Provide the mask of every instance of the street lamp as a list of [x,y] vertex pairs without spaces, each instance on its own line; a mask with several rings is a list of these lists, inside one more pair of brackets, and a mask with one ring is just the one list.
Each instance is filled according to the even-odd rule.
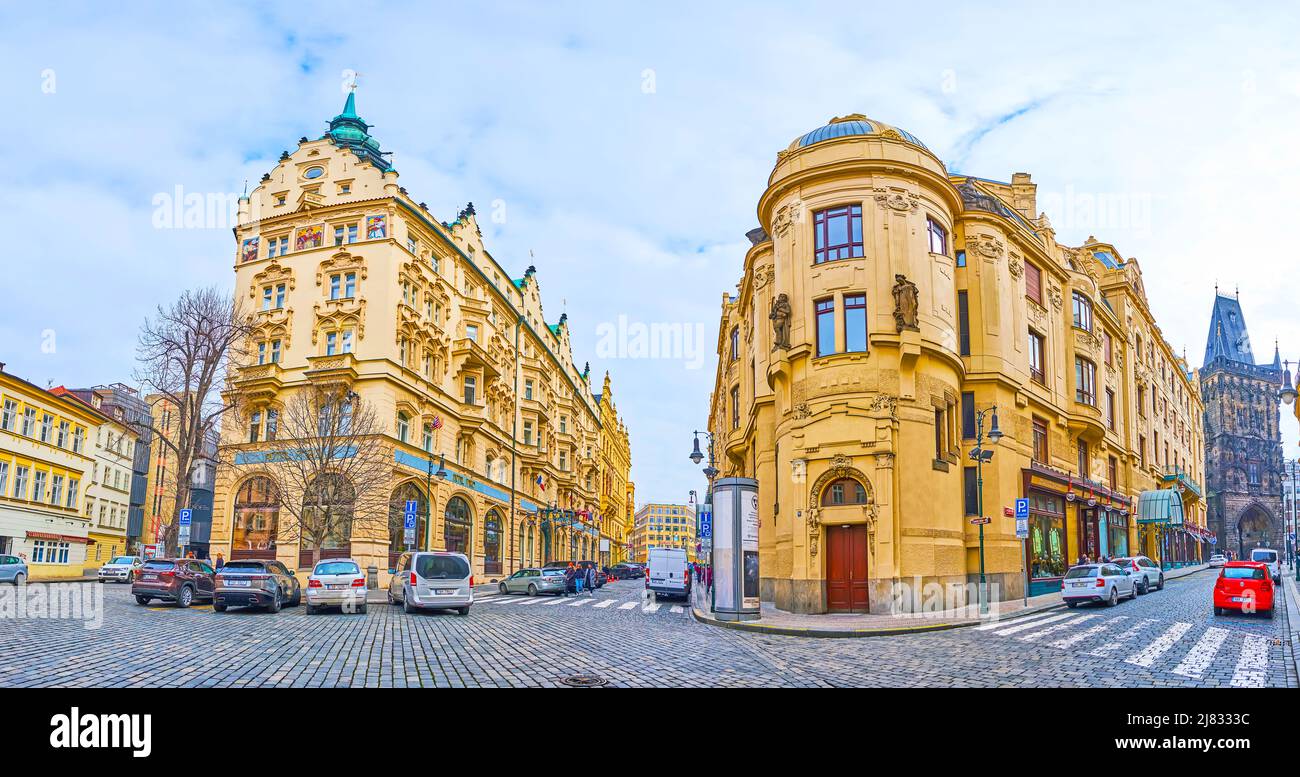
[[983,490],[982,465],[992,459],[994,452],[991,448],[985,448],[984,417],[991,412],[991,420],[987,438],[990,445],[995,445],[1004,437],[998,422],[997,407],[995,403],[992,407],[976,412],[976,443],[968,455],[977,462],[977,510],[979,514],[979,565],[980,569],[979,590],[979,610],[981,615],[987,614],[988,610],[985,564]]
[[[1279,393],[1280,398],[1284,404],[1290,405],[1296,400],[1298,393],[1296,388],[1291,379],[1291,374],[1289,368],[1289,361],[1284,362],[1285,367]],[[1298,369],[1300,369],[1300,362],[1298,362]]]

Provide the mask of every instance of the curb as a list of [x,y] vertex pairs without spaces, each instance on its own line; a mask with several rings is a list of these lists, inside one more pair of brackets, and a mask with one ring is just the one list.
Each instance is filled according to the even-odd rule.
[[[692,603],[691,613],[694,620],[707,625],[741,631],[764,634],[816,638],[850,638],[883,637],[957,629],[991,622],[986,620],[951,621],[907,626],[855,629],[826,629],[786,626],[774,626],[752,621],[721,621],[708,615]],[[1020,610],[997,619],[1006,622],[1052,610],[1064,608],[1065,602],[1057,601]],[[1191,575],[1209,568],[1200,564],[1197,568],[1185,567],[1178,570],[1176,575],[1166,574],[1166,581]],[[1293,647],[1300,650],[1300,634],[1292,634]],[[1296,614],[1294,622],[1300,623],[1300,614]],[[1300,672],[1300,663],[1296,665]]]

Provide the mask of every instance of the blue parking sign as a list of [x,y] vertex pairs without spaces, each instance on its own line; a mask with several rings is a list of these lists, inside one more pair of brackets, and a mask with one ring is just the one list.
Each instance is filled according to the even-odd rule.
[[192,510],[187,508],[179,510],[179,526],[187,526],[192,524]]
[[1029,499],[1025,498],[1017,498],[1015,501],[1015,516],[1017,520],[1028,519],[1029,515]]
[[406,512],[404,518],[404,528],[408,530],[412,530],[416,528],[417,524],[417,517],[415,512]]
[[708,511],[702,511],[699,517],[699,531],[701,539],[709,539],[712,535],[712,514]]

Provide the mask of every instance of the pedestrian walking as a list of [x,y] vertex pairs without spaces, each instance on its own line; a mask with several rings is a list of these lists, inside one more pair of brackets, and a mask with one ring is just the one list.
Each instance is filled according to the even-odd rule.
[[597,582],[595,564],[587,568],[587,576],[586,583],[588,596],[589,595],[594,597],[594,592]]
[[575,591],[574,591],[577,596],[583,592],[584,575],[583,571],[575,567],[571,561],[569,568],[572,571]]
[[215,565],[215,568],[219,570],[225,566],[225,560],[223,554],[219,551],[217,554]]
[[572,593],[577,593],[576,569],[571,561],[564,570],[565,584],[565,597]]

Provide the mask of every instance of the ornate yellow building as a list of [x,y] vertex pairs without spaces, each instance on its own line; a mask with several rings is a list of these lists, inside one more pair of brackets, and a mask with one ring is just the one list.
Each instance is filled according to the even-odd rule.
[[53,393],[6,372],[0,362],[0,554],[19,556],[27,563],[31,581],[81,578],[87,559],[92,522],[85,512],[86,491],[94,472],[93,436],[111,420],[69,393]]
[[[1065,569],[1080,557],[1141,552],[1174,564],[1169,548],[1177,538],[1194,537],[1185,550],[1199,552],[1204,527],[1202,406],[1195,377],[1164,340],[1148,305],[1137,261],[1092,238],[1078,248],[1058,244],[1047,217],[1036,213],[1036,187],[1025,173],[1007,183],[954,175],[914,135],[854,114],[833,120],[782,150],[758,206],[759,228],[752,231],[737,295],[723,295],[717,373],[709,417],[722,476],[752,476],[759,480],[762,599],[796,612],[888,611],[898,581],[970,585],[979,578],[981,495],[984,567],[998,597],[1013,598],[1057,589]],[[1030,499],[1029,541],[1018,539],[1012,507],[1020,496]],[[992,455],[981,467],[969,456],[980,433]],[[1003,438],[989,440],[995,407]]]
[[601,441],[600,454],[600,509],[602,538],[598,550],[597,561],[606,566],[626,559],[629,529],[631,525],[628,498],[632,485],[629,480],[631,464],[630,440],[625,426],[617,413],[609,373],[605,373],[602,392],[594,396],[600,407]]
[[630,459],[626,432],[615,411],[608,379],[600,402],[589,384],[589,368],[574,365],[566,314],[547,324],[534,268],[513,279],[484,246],[472,203],[451,222],[439,222],[398,183],[398,174],[355,111],[354,94],[322,138],[301,140],[240,204],[235,261],[236,291],[255,327],[249,362],[234,369],[228,395],[242,407],[238,422],[224,424],[211,545],[228,557],[274,557],[296,568],[311,556],[285,529],[282,505],[304,494],[278,494],[266,475],[284,434],[280,415],[295,392],[308,386],[350,392],[379,415],[383,428],[368,444],[380,447],[388,465],[376,482],[347,484],[353,489],[380,489],[388,508],[355,515],[351,537],[330,538],[322,557],[350,555],[364,566],[376,565],[383,585],[392,560],[404,549],[403,505],[418,503],[417,547],[464,551],[479,579],[494,580],[520,567],[554,559],[597,558],[603,540],[612,545],[619,533],[620,501],[602,491],[602,477],[626,484]]

